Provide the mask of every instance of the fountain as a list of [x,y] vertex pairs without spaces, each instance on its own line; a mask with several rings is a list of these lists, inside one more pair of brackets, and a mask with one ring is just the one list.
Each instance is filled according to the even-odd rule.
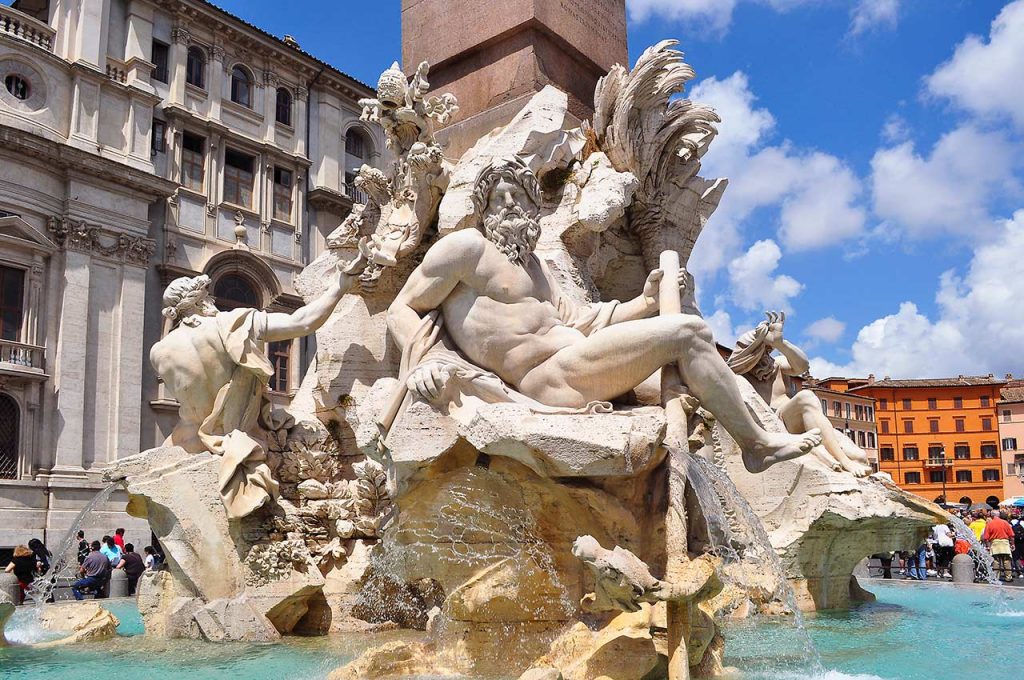
[[[109,644],[145,653],[150,669],[197,659],[193,677],[220,677],[218,654],[229,655],[240,677],[277,677],[285,670],[338,680],[379,677],[612,678],[684,678],[722,675],[730,660],[728,617],[786,612],[798,628],[800,668],[818,678],[826,669],[801,610],[849,605],[853,564],[870,551],[917,542],[942,512],[820,449],[830,438],[811,426],[790,433],[755,386],[720,357],[699,311],[686,265],[695,242],[722,197],[728,181],[698,175],[719,121],[713,110],[680,97],[694,73],[670,40],[646,49],[631,70],[616,65],[597,84],[593,120],[576,119],[567,94],[549,85],[523,100],[517,113],[454,152],[442,145],[459,102],[449,94],[430,95],[428,63],[407,77],[396,64],[381,75],[376,98],[361,100],[364,121],[383,126],[395,163],[386,171],[362,167],[355,183],[369,196],[327,239],[329,247],[295,282],[306,304],[293,314],[214,309],[205,276],[173,280],[162,298],[170,329],[150,356],[167,389],[180,402],[180,423],[164,445],[116,462],[104,477],[129,491],[129,514],[147,519],[165,551],[168,566],[141,579],[137,608],[148,638],[161,640],[157,649],[119,638]],[[266,341],[303,337],[316,332],[318,354],[289,409],[275,408],[267,397]],[[32,664],[31,650],[22,650],[14,663]]]

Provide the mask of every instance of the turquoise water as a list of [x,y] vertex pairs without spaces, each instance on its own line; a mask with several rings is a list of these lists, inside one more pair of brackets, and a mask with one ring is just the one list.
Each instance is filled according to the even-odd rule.
[[[1000,598],[992,587],[955,588],[949,585],[893,584],[871,581],[867,587],[878,595],[878,601],[847,612],[829,612],[808,616],[807,625],[828,670],[824,675],[810,673],[802,642],[788,622],[745,622],[727,625],[727,663],[744,671],[743,677],[760,680],[816,677],[822,680],[937,680],[980,677],[995,680],[1024,677],[1017,662],[1024,645],[1024,592],[1010,589]],[[215,645],[192,641],[161,641],[141,637],[142,621],[131,602],[111,602],[106,605],[122,621],[117,639],[51,650],[16,648],[0,649],[0,678],[42,680],[99,677],[112,673],[172,680],[312,680],[323,677],[359,654],[371,641],[365,636],[318,638],[291,638],[282,644],[264,645],[237,643]],[[25,608],[16,613],[8,627],[13,639],[24,633],[39,636],[30,623],[31,610]]]

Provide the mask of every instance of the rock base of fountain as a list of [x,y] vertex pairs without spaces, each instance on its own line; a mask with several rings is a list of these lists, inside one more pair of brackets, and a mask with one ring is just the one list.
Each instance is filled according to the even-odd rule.
[[4,635],[4,630],[8,621],[15,611],[16,607],[13,601],[7,593],[0,590],[0,647],[8,645],[8,643]]

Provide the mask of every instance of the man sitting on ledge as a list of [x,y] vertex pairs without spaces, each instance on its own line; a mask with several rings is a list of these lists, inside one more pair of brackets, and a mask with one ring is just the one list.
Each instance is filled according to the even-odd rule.
[[[519,158],[492,162],[477,178],[472,201],[481,220],[479,229],[464,229],[443,237],[430,248],[389,309],[388,326],[400,347],[407,349],[422,324],[421,315],[440,309],[449,338],[463,357],[494,373],[524,395],[548,406],[579,408],[596,401],[607,401],[631,391],[661,367],[676,363],[687,386],[721,422],[742,448],[744,463],[751,472],[759,472],[777,462],[801,456],[822,442],[817,429],[803,434],[769,433],[757,424],[745,406],[730,369],[718,354],[708,325],[699,316],[682,314],[658,316],[657,290],[663,273],[658,269],[649,275],[642,294],[629,302],[579,306],[566,299],[547,266],[533,252],[541,232],[537,218],[542,200],[538,179]],[[428,361],[413,369],[406,379],[409,390],[427,401],[437,400],[449,375],[440,364]]]

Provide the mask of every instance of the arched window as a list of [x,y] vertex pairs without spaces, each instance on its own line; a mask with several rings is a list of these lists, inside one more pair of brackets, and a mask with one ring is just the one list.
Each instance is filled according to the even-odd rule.
[[964,496],[959,499],[959,503],[969,506],[972,505],[972,500],[970,497]]
[[20,410],[16,401],[7,394],[0,394],[0,479],[16,479],[18,475],[20,421]]
[[188,48],[187,56],[186,79],[187,83],[197,87],[205,89],[205,75],[206,59],[205,54],[201,48],[194,46]]
[[236,65],[232,70],[231,75],[231,90],[230,97],[232,101],[248,108],[252,108],[252,78],[248,71],[240,65]]
[[999,502],[999,497],[994,496],[987,497],[985,502],[993,508],[998,508]]
[[285,88],[281,87],[276,90],[276,121],[285,125],[292,126],[292,94]]
[[256,291],[250,282],[244,277],[234,274],[225,274],[215,281],[213,292],[217,307],[223,311],[229,311],[241,307],[256,308],[260,306]]
[[356,128],[352,128],[346,133],[345,148],[346,154],[361,160],[365,159],[367,155],[366,150],[366,140],[364,134]]

